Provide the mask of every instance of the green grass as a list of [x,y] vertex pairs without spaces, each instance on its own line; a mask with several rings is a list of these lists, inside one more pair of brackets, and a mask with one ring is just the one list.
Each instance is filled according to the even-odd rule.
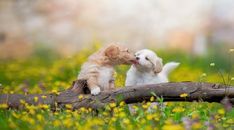
[[[189,103],[177,102],[170,102],[160,105],[151,112],[146,111],[150,104],[150,102],[144,102],[140,105],[135,107],[138,112],[134,115],[130,115],[127,105],[121,102],[120,106],[116,107],[115,104],[110,104],[103,110],[101,110],[97,113],[89,109],[82,108],[78,110],[74,111],[69,110],[69,104],[66,110],[59,110],[55,112],[50,111],[48,106],[31,106],[25,103],[26,110],[17,110],[5,109],[8,107],[4,104],[0,105],[0,130],[15,129],[20,129],[24,130],[31,129],[54,129],[58,130],[65,129],[150,129],[177,130],[184,129],[184,119],[191,123],[192,129],[207,129],[208,124],[216,129],[234,129],[234,109],[227,111],[225,109],[221,104],[216,103],[194,102]],[[37,50],[31,57],[24,59],[16,59],[0,60],[0,82],[1,86],[0,93],[26,93],[22,90],[28,90],[28,93],[48,93],[55,90],[60,91],[67,89],[73,80],[75,80],[80,69],[81,64],[85,61],[90,54],[99,48],[95,47],[88,50],[83,50],[72,57],[66,58],[62,57],[50,50]],[[234,81],[230,81],[234,71],[232,67],[233,61],[229,60],[228,56],[222,55],[216,55],[216,53],[210,53],[206,56],[202,57],[196,57],[177,51],[170,51],[170,53],[163,51],[157,51],[159,56],[163,58],[165,63],[169,61],[177,61],[181,63],[180,67],[173,72],[170,77],[170,81],[199,81],[220,83],[224,83],[222,77],[219,72],[223,75],[225,82],[234,85]],[[116,86],[120,87],[124,86],[125,74],[129,67],[130,66],[120,66],[115,68],[117,72],[116,79]],[[211,66],[209,65],[214,62],[216,66]]]

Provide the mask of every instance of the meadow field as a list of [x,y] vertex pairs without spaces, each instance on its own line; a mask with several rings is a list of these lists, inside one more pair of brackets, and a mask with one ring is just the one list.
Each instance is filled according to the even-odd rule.
[[[74,129],[78,130],[101,129],[108,130],[115,129],[119,130],[123,129],[132,130],[130,129],[149,130],[179,130],[190,129],[194,130],[207,129],[230,130],[234,129],[234,109],[228,110],[221,104],[217,103],[195,102],[169,102],[163,103],[163,97],[159,100],[152,98],[151,101],[159,101],[159,107],[154,107],[152,112],[146,111],[151,102],[143,102],[141,106],[135,106],[137,113],[133,115],[129,114],[128,106],[122,101],[117,108],[116,103],[111,103],[97,113],[91,109],[82,108],[71,112],[71,106],[68,104],[64,110],[51,111],[49,105],[31,106],[22,101],[21,103],[25,105],[26,110],[18,110],[8,109],[7,104],[0,104],[0,130],[7,130],[11,129],[18,130],[45,130],[49,129],[53,130]],[[8,59],[0,60],[0,93],[19,93],[23,94],[34,93],[46,93],[63,91],[71,86],[72,81],[76,80],[78,73],[83,62],[85,62],[88,56],[101,47],[97,45],[88,49],[84,49],[73,56],[67,57],[61,56],[55,52],[48,49],[38,49],[30,57],[18,59]],[[205,56],[199,57],[177,51],[166,51],[156,50],[157,54],[162,57],[165,63],[171,61],[177,61],[181,63],[180,67],[175,70],[170,76],[170,80],[174,82],[187,81],[210,82],[234,85],[234,69],[233,65],[234,53],[232,49],[226,51],[223,55],[219,53],[210,52]],[[116,67],[116,86],[120,87],[124,86],[125,76],[128,66],[123,65]]]

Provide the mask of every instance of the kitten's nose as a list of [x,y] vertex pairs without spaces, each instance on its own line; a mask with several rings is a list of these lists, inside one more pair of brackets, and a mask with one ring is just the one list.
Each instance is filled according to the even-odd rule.
[[141,58],[137,57],[136,56],[136,60],[139,60]]

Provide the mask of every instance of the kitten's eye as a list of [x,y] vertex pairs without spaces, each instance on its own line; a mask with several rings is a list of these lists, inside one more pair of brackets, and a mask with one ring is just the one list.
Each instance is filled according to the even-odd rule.
[[128,49],[125,51],[129,53],[129,50]]
[[149,58],[147,57],[144,58],[147,60],[149,60]]

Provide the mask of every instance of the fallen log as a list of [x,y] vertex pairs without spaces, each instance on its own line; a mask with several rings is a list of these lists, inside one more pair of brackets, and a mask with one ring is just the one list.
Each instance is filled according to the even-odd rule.
[[[50,105],[52,109],[60,108],[64,108],[65,104],[71,104],[73,109],[78,109],[82,107],[89,108],[97,109],[102,108],[107,104],[111,102],[118,102],[123,101],[128,104],[140,102],[145,101],[149,101],[151,96],[162,97],[164,102],[171,101],[188,101],[186,102],[195,101],[216,102],[220,103],[224,97],[228,97],[233,105],[234,103],[234,87],[220,84],[201,82],[184,82],[168,83],[145,85],[141,86],[137,86],[117,88],[113,90],[101,92],[101,94],[94,96],[90,95],[87,86],[86,81],[74,81],[72,87],[65,91],[59,93],[41,94],[31,94],[27,95],[17,94],[0,94],[0,104],[7,104],[9,108],[14,108],[18,109],[23,108],[22,100],[30,105],[36,105],[45,104]],[[185,94],[188,95],[184,97],[180,94]]]

